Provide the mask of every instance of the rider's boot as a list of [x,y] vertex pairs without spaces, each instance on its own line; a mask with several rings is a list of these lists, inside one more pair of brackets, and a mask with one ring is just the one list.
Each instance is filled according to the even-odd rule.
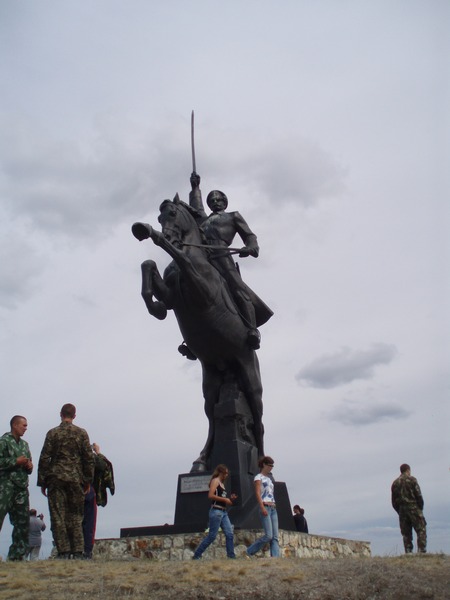
[[256,321],[255,310],[251,301],[246,297],[238,294],[236,299],[244,322],[249,328],[247,331],[247,344],[251,349],[256,350],[260,348],[261,335],[260,334],[256,327]]
[[248,330],[247,335],[247,342],[250,347],[254,350],[256,350],[260,348],[260,343],[261,337],[259,331],[255,328],[253,328]]

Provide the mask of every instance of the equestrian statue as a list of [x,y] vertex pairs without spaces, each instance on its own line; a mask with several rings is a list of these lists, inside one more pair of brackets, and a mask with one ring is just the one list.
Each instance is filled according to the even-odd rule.
[[[232,255],[257,257],[259,252],[257,238],[239,212],[226,212],[228,201],[224,193],[216,190],[207,195],[207,203],[212,212],[209,217],[204,210],[200,188],[200,177],[195,171],[195,158],[194,171],[191,176],[191,190],[188,204],[180,200],[177,193],[173,200],[164,200],[160,206],[159,220],[161,231],[156,230],[148,224],[137,222],[132,227],[133,235],[140,241],[149,238],[172,258],[162,277],[154,260],[146,260],[142,265],[142,296],[150,314],[160,320],[166,318],[168,309],[174,311],[183,339],[179,351],[190,360],[198,359],[202,367],[202,382],[205,410],[209,425],[206,443],[194,463],[191,472],[206,471],[211,468],[210,459],[215,437],[215,410],[227,390],[233,387],[249,407],[249,417],[241,428],[243,439],[255,446],[259,457],[264,455],[264,429],[262,421],[263,408],[261,375],[256,351],[260,345],[259,329],[273,314],[269,307],[243,282]],[[240,236],[244,244],[242,248],[231,248],[236,233]]]

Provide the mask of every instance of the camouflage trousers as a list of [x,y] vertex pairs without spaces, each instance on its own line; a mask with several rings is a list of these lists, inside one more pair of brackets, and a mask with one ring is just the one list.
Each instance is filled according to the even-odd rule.
[[12,543],[10,546],[8,554],[8,560],[22,560],[25,556],[28,550],[29,522],[29,495],[28,488],[19,488],[8,480],[2,478],[0,481],[0,530],[2,526],[5,517],[9,512],[9,518],[13,527],[12,536]]
[[53,481],[49,486],[47,491],[51,524],[51,528],[54,540],[58,553],[82,553],[84,548],[84,544],[82,524],[84,512],[84,494],[82,486],[78,483],[59,481]]
[[417,537],[418,552],[426,552],[427,537],[426,530],[426,521],[421,510],[417,508],[409,508],[407,509],[400,509],[399,516],[400,529],[403,537],[404,548],[406,553],[409,553],[413,551],[413,529],[415,530]]

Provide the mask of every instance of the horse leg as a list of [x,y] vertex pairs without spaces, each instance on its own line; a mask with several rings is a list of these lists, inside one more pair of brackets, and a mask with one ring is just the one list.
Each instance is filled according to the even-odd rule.
[[262,420],[263,411],[262,392],[262,386],[258,359],[255,351],[251,351],[249,360],[240,361],[240,378],[253,418],[253,431],[259,458],[264,456],[264,428]]
[[219,400],[220,388],[222,384],[222,376],[220,371],[214,367],[202,363],[203,375],[203,382],[202,386],[205,403],[204,404],[205,413],[208,419],[208,433],[206,442],[204,447],[201,451],[199,456],[194,462],[191,472],[205,471],[207,468],[207,463],[211,453],[213,444],[215,431],[214,422],[214,408]]
[[153,299],[154,293],[160,295],[162,291],[162,286],[165,285],[158,271],[155,261],[151,260],[146,260],[141,264],[142,278],[142,287],[141,294],[150,314],[160,320],[166,319],[167,313],[167,307],[163,301],[154,301]]

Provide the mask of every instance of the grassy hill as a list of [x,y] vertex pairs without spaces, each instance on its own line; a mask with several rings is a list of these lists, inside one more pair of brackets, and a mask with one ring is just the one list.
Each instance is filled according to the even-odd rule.
[[254,600],[288,600],[292,599],[319,600],[446,600],[450,598],[450,556],[431,554],[381,558],[299,559],[247,559],[209,561],[161,562],[140,560],[132,561],[69,561],[47,560],[30,563],[0,562],[0,600],[28,600],[33,597],[38,600],[121,599],[229,600],[250,598]]

